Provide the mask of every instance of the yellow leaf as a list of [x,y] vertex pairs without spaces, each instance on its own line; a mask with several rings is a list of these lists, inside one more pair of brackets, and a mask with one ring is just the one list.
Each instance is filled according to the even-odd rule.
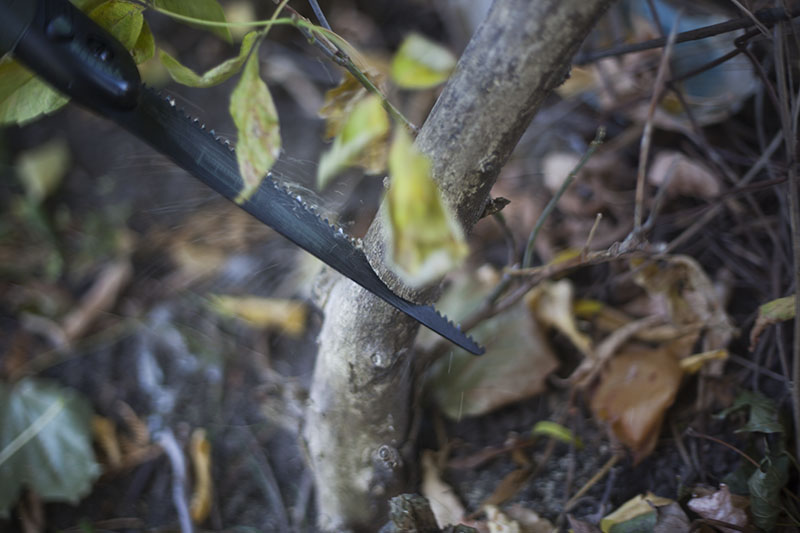
[[625,523],[635,518],[655,512],[655,508],[669,505],[674,502],[667,498],[660,497],[648,492],[644,497],[640,494],[629,500],[613,512],[602,519],[600,525],[601,530],[605,533],[609,533],[616,525]]
[[330,150],[323,154],[319,163],[317,175],[317,185],[319,189],[324,188],[330,181],[334,177],[346,167],[356,165],[364,167],[368,173],[377,173],[385,169],[386,163],[386,137],[389,131],[390,124],[388,116],[382,105],[380,97],[374,95],[370,95],[357,103],[347,117]]
[[408,133],[397,127],[390,152],[389,163],[391,182],[387,193],[390,260],[392,270],[411,286],[421,286],[437,279],[458,265],[469,253],[462,230],[448,206],[444,203],[437,185],[431,177],[431,164],[428,158],[414,147]]
[[699,371],[707,362],[715,360],[725,360],[728,356],[728,351],[725,349],[719,349],[691,355],[680,360],[681,369],[688,374],[693,374]]
[[303,302],[290,300],[268,298],[221,296],[212,296],[211,305],[216,312],[224,315],[233,316],[248,322],[254,326],[264,328],[277,328],[290,335],[296,336],[302,334],[305,328],[307,313],[307,307]]
[[121,465],[122,459],[122,454],[115,425],[111,419],[97,415],[92,416],[91,424],[93,437],[103,452],[106,460],[111,469],[116,469]]
[[[320,117],[326,119],[326,129],[324,139],[332,139],[341,131],[347,118],[355,105],[368,96],[368,91],[359,81],[347,71],[338,86],[326,92],[323,105],[318,112]],[[380,87],[382,80],[384,76],[377,70],[371,69],[362,70],[375,86]]]
[[231,96],[229,109],[237,129],[238,138],[237,149],[237,159],[244,184],[236,200],[238,204],[249,197],[258,187],[266,174],[279,156],[281,144],[277,111],[270,93],[266,85],[261,79],[259,73],[258,44],[252,47],[251,56],[247,61],[240,79]]
[[446,81],[456,63],[455,57],[445,48],[418,34],[412,34],[407,37],[401,45],[393,59],[391,69],[391,75],[394,82],[402,88],[411,89],[422,89],[436,86]]
[[194,480],[194,488],[190,503],[190,512],[192,519],[195,523],[201,523],[206,520],[211,510],[213,490],[211,472],[211,446],[204,429],[198,428],[193,431],[190,441],[190,456],[193,464]]
[[48,142],[24,152],[19,156],[16,162],[17,173],[25,189],[27,198],[34,204],[38,205],[53,193],[59,186],[62,178],[69,168],[71,163],[71,157],[68,144],[64,138],[56,137]]
[[581,439],[574,435],[572,431],[562,425],[549,421],[539,421],[534,427],[530,433],[535,436],[542,435],[554,438],[567,444],[571,444],[579,449],[583,447]]

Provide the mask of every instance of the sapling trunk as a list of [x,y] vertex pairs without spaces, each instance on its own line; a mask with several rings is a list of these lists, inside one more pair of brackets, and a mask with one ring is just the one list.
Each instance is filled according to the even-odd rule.
[[[319,338],[319,351],[311,388],[304,435],[316,485],[319,526],[326,531],[360,530],[375,531],[384,520],[389,497],[408,490],[409,470],[414,468],[412,415],[415,382],[413,342],[419,325],[343,277],[330,283],[320,303],[326,316]],[[568,76],[570,61],[587,34],[612,0],[496,0],[484,21],[476,31],[415,142],[433,161],[433,176],[466,232],[479,218],[498,173],[546,96]],[[436,288],[412,289],[404,286],[386,267],[383,220],[379,213],[364,240],[365,249],[375,270],[393,290],[417,302],[435,296]]]

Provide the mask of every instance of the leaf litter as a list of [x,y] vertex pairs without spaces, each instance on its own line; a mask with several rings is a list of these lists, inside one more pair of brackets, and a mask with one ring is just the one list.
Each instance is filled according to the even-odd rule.
[[[582,251],[598,212],[604,214],[590,245],[595,250],[622,239],[628,231],[632,201],[630,147],[644,121],[642,110],[652,86],[652,61],[659,53],[644,53],[604,62],[582,79],[585,86],[562,91],[566,98],[583,99],[626,121],[606,153],[598,153],[586,168],[577,185],[563,199],[535,247],[544,265],[568,252],[576,265],[531,291],[524,305],[511,306],[497,316],[495,343],[511,361],[497,381],[488,368],[459,384],[437,383],[431,390],[433,399],[442,387],[439,408],[454,420],[449,427],[489,420],[504,420],[525,412],[525,406],[536,406],[537,419],[513,426],[526,432],[541,422],[543,410],[562,409],[580,413],[580,417],[548,417],[566,430],[540,436],[543,440],[558,440],[557,454],[544,457],[528,437],[508,446],[500,445],[510,436],[500,423],[487,423],[478,438],[495,445],[474,451],[470,468],[494,473],[490,483],[485,483],[481,497],[464,498],[452,516],[476,511],[474,504],[495,493],[512,501],[522,499],[525,512],[535,507],[556,519],[560,499],[551,498],[539,503],[524,500],[537,479],[518,474],[530,466],[521,463],[515,451],[523,447],[533,461],[549,460],[578,452],[576,441],[563,435],[579,437],[597,455],[608,453],[604,440],[585,426],[596,424],[608,428],[612,441],[626,444],[641,469],[656,464],[661,449],[647,457],[651,445],[669,446],[669,439],[658,441],[662,424],[680,438],[686,439],[683,397],[691,397],[694,384],[732,380],[730,367],[741,369],[737,361],[747,354],[738,343],[735,330],[747,328],[740,307],[751,313],[762,303],[791,292],[792,288],[767,289],[744,274],[754,271],[747,258],[719,248],[740,244],[744,230],[753,228],[732,216],[717,227],[708,224],[705,234],[677,251],[681,254],[665,254],[661,245],[695,218],[697,202],[717,202],[730,186],[713,158],[696,154],[706,148],[674,97],[664,98],[655,116],[655,127],[685,136],[695,144],[689,148],[667,136],[657,141],[665,147],[655,151],[647,176],[651,193],[664,187],[663,224],[649,236],[654,246],[645,249],[632,264],[623,259],[600,264],[582,264]],[[165,286],[184,289],[216,284],[231,255],[240,253],[247,244],[231,245],[222,254],[196,237],[187,237],[183,245],[162,235],[162,243],[174,262],[188,274],[181,284],[167,277]],[[760,468],[750,471],[749,492],[759,525],[770,527],[783,512],[776,504],[790,468],[783,448],[771,440],[769,449],[756,448],[754,458]],[[514,191],[511,204],[502,212],[518,242],[526,237],[541,208],[540,199],[576,160],[571,155],[548,166],[543,191],[529,194],[533,185],[503,177],[497,187]],[[786,432],[776,409],[744,394],[723,412],[729,428],[739,429],[739,437],[753,432],[778,436]],[[490,283],[480,283],[481,298],[461,304],[461,318],[478,305],[498,280],[497,267],[506,254],[490,250],[484,236],[470,240],[473,250],[491,257],[494,265]],[[655,515],[655,530],[681,530],[687,522],[675,502],[650,508],[642,514]],[[535,147],[540,155],[580,153],[578,134],[548,135],[549,148]],[[721,520],[736,525],[723,486],[702,504],[705,512],[717,513]],[[516,528],[510,509],[521,504],[505,502],[499,509],[487,508],[487,527]],[[738,272],[733,292],[739,299],[727,301],[716,285],[720,262]],[[627,490],[624,469],[612,474],[607,486],[612,500],[600,502],[607,508],[620,505]],[[259,333],[245,327],[268,360],[281,348],[273,332]],[[785,303],[785,310],[773,315],[768,308],[754,330],[754,340],[768,325],[792,318],[792,306]],[[729,120],[736,103],[725,109],[715,102],[713,113],[701,113],[700,124]],[[517,160],[508,166],[518,174],[535,177],[540,164]],[[439,472],[443,491],[464,492],[458,484],[446,484],[458,456]],[[586,479],[581,473],[558,478],[567,496]],[[633,32],[637,39],[657,35],[646,19],[637,19]],[[109,305],[115,310],[143,303],[116,292]],[[549,354],[536,368],[526,368],[522,354],[532,352]],[[216,324],[217,314],[202,304],[192,308],[206,320]],[[232,367],[226,378],[236,385],[247,381],[240,368]],[[761,350],[776,352],[774,335],[764,335]],[[136,45],[147,55],[147,38],[144,24]],[[692,450],[703,460],[719,450],[700,447]],[[475,291],[455,277],[450,290]],[[563,381],[579,368],[585,369],[584,380]],[[639,381],[657,374],[649,395]],[[507,492],[498,480],[524,479]],[[496,465],[513,460],[513,473],[498,471]],[[165,332],[160,345],[181,346]],[[583,411],[575,396],[584,397],[592,412]],[[753,357],[751,364],[767,368],[771,362]],[[101,455],[116,455],[111,444],[105,444]],[[134,266],[138,268],[144,248],[137,247]],[[779,260],[765,255],[777,271],[783,268]],[[158,328],[157,312],[148,319],[149,327]],[[590,525],[569,516],[577,530]],[[574,387],[560,397],[553,391],[558,387]],[[217,294],[230,294],[224,284],[213,288]],[[257,369],[265,364],[260,358],[246,363]],[[185,353],[175,350],[176,359],[187,365]],[[676,498],[677,494],[661,487],[659,494]],[[498,230],[478,227],[478,236]],[[207,328],[213,343],[219,340],[211,327]],[[169,398],[167,386],[155,398]],[[708,464],[713,477],[720,472],[716,465]],[[459,369],[454,355],[448,370]],[[696,483],[698,476],[695,469],[687,479]],[[745,171],[743,162],[733,161],[735,168]],[[752,218],[771,228],[769,219]],[[183,226],[168,228],[188,235]],[[660,470],[672,472],[675,464],[668,464]],[[201,215],[186,225],[201,224]],[[652,473],[633,469],[649,479]],[[490,218],[480,224],[495,227]],[[137,290],[142,279],[132,278]],[[227,329],[235,321],[222,320]],[[517,373],[520,379],[503,382]],[[279,373],[266,380],[280,381]],[[763,388],[774,392],[774,382]],[[571,471],[560,463],[560,473]],[[596,490],[592,497],[599,502],[601,497]],[[737,208],[750,209],[744,201]],[[570,136],[569,143],[555,145]],[[242,238],[252,244],[256,237]],[[422,349],[431,345],[421,339]],[[751,292],[738,292],[743,285]],[[342,125],[348,113],[340,114]],[[169,364],[160,369],[169,374]],[[694,111],[702,109],[692,101]],[[278,364],[287,364],[278,355]]]

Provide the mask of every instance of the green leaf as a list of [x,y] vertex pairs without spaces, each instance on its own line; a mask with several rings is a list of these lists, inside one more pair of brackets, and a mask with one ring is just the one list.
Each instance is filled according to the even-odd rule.
[[155,43],[153,35],[146,21],[144,21],[141,31],[135,44],[131,51],[132,56],[137,64],[143,63],[153,57],[155,50]]
[[244,185],[235,201],[242,202],[256,190],[264,177],[280,154],[281,142],[277,111],[268,88],[259,75],[258,45],[255,45],[245,66],[241,77],[231,96],[229,110],[237,129],[238,139],[236,154]]
[[[154,0],[154,5],[159,8],[181,15],[201,20],[213,22],[226,22],[224,11],[217,0]],[[230,30],[226,27],[212,27],[197,25],[196,26],[212,32],[228,42],[232,42]]]
[[723,418],[740,409],[749,408],[749,414],[748,421],[740,428],[735,431],[740,432],[784,433],[785,430],[779,419],[777,408],[772,400],[760,394],[745,390],[738,395],[731,406],[716,415],[719,418]]
[[23,486],[30,488],[46,501],[58,501],[76,503],[89,492],[100,471],[99,465],[95,462],[90,433],[91,408],[84,398],[73,391],[41,379],[25,379],[13,385],[0,383],[0,482],[0,517],[6,517],[10,508],[16,500]]
[[67,103],[68,98],[60,94],[38,78],[16,61],[7,58],[0,62],[0,125],[17,124],[24,124],[43,114],[52,113]]
[[130,3],[124,0],[111,0],[94,8],[89,14],[92,19],[112,34],[126,49],[130,50],[136,45],[143,27],[144,19],[142,13],[144,6]]
[[755,525],[764,530],[769,531],[773,529],[781,511],[780,492],[788,480],[789,458],[784,454],[777,454],[771,457],[767,456],[761,461],[759,467],[748,480],[748,486],[750,494],[750,509]]
[[229,59],[207,71],[203,74],[199,75],[189,68],[183,65],[176,59],[163,50],[159,50],[159,58],[164,66],[176,82],[192,87],[206,88],[224,82],[239,71],[247,58],[258,36],[258,32],[254,31],[247,34],[242,41],[239,55]]
[[58,188],[62,177],[69,168],[70,160],[69,146],[63,137],[58,137],[20,154],[16,161],[16,167],[17,173],[25,189],[27,198],[34,204],[38,205]]
[[354,105],[338,135],[334,139],[332,147],[320,157],[317,175],[317,187],[322,190],[335,176],[348,166],[358,165],[364,167],[368,173],[378,173],[385,169],[386,163],[386,145],[385,138],[389,131],[390,123],[388,116],[382,105],[381,99],[376,95],[369,95]]
[[436,86],[446,81],[456,64],[456,59],[447,49],[418,34],[411,34],[404,40],[393,59],[391,67],[391,76],[393,80],[399,87],[409,89],[422,89]]
[[428,158],[417,150],[406,131],[398,127],[390,150],[389,165],[391,184],[386,196],[389,234],[390,265],[395,273],[411,286],[422,286],[440,277],[458,265],[468,255],[468,248],[461,228],[448,206],[444,203],[437,185],[431,177],[431,164]]

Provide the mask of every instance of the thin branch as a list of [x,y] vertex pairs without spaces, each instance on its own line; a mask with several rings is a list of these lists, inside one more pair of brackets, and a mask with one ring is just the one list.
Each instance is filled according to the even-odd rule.
[[350,46],[346,41],[330,29],[314,25],[292,8],[287,8],[293,15],[293,19],[298,21],[298,27],[310,42],[318,47],[331,61],[344,68],[355,78],[371,93],[379,97],[384,108],[396,122],[400,123],[414,135],[418,133],[418,128],[405,117],[388,99],[382,92],[355,63],[345,49]]
[[328,30],[332,30],[331,27],[317,1],[318,0],[309,0],[309,3],[320,25],[321,26]]
[[552,197],[538,219],[528,239],[525,250],[522,263],[522,268],[530,268],[532,265],[534,244],[539,233],[547,219],[560,199],[575,179],[578,173],[596,151],[602,143],[605,137],[605,128],[601,126],[597,131],[595,137],[579,162],[570,172],[555,195]]
[[[639,43],[629,44],[614,47],[604,50],[582,54],[576,57],[574,63],[578,65],[585,65],[607,57],[612,57],[664,47],[667,43],[667,38],[658,38]],[[748,16],[729,21],[679,33],[674,42],[679,43],[698,40],[751,27],[755,23]],[[754,13],[756,19],[766,25],[773,25],[778,22],[792,19],[800,15],[800,7],[796,7],[788,12],[783,8],[769,8],[760,10]]]
[[789,194],[790,220],[794,269],[795,311],[793,349],[792,388],[792,398],[796,448],[795,456],[800,457],[800,240],[800,198],[798,198],[797,151],[793,131],[793,124],[788,86],[783,25],[779,24],[774,28],[775,34],[774,52],[775,56],[775,68],[777,79],[777,89],[780,105],[779,112],[785,145]]
[[676,18],[670,33],[659,65],[649,106],[640,146],[640,151],[635,194],[634,223],[632,234],[635,238],[641,234],[643,217],[643,212],[645,177],[653,129],[653,121],[656,107],[663,93],[664,85],[669,66],[669,61],[677,34],[678,22],[680,18],[680,12]]

